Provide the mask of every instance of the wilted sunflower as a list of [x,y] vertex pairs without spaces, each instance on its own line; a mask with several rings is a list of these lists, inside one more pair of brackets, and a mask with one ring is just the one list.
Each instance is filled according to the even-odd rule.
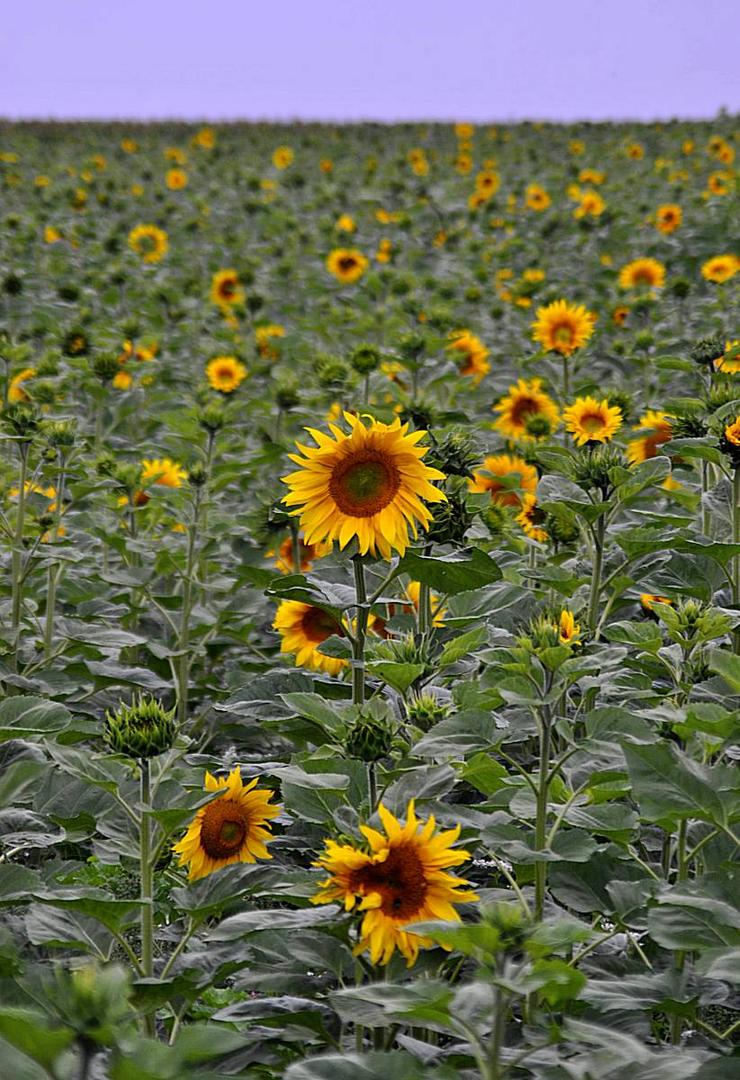
[[321,608],[301,602],[285,600],[281,602],[272,625],[281,635],[281,653],[295,654],[295,665],[327,672],[331,675],[337,675],[348,665],[346,660],[325,655],[318,650],[319,645],[333,635],[342,637],[346,634],[341,623],[329,613]]
[[729,280],[737,273],[740,268],[740,260],[735,255],[729,254],[723,255],[715,256],[704,262],[701,268],[701,274],[706,280],[714,283],[721,284]]
[[450,333],[451,341],[445,348],[452,356],[460,374],[467,377],[471,377],[474,385],[478,385],[491,368],[487,358],[490,352],[479,338],[466,329],[461,329]]
[[529,538],[542,543],[546,542],[549,537],[547,532],[542,527],[545,520],[545,513],[538,507],[536,496],[530,493],[524,493],[521,510],[515,519]]
[[352,284],[361,278],[369,264],[368,258],[356,249],[334,249],[328,256],[326,260],[326,268],[341,284]]
[[224,394],[230,394],[239,387],[248,374],[245,365],[233,356],[217,356],[208,363],[205,370],[210,386],[214,389]]
[[536,321],[532,324],[533,340],[541,343],[546,350],[558,352],[566,358],[587,342],[593,334],[596,316],[582,305],[574,305],[565,300],[559,300],[538,308]]
[[227,307],[244,302],[244,292],[240,285],[238,273],[235,269],[229,268],[217,271],[212,278],[210,296],[212,303],[221,307]]
[[654,410],[648,410],[640,419],[638,424],[634,426],[632,430],[644,432],[642,437],[629,441],[626,452],[628,460],[631,464],[637,464],[657,455],[657,448],[672,438],[672,427],[668,417],[665,413]]
[[682,219],[682,208],[676,204],[665,204],[658,207],[656,214],[656,226],[659,231],[667,235],[671,234],[681,225]]
[[378,811],[385,833],[363,824],[360,829],[370,849],[369,853],[351,845],[327,840],[325,850],[315,864],[330,875],[320,884],[320,891],[311,899],[314,904],[342,902],[346,911],[358,911],[363,915],[355,955],[369,950],[371,963],[388,964],[396,949],[405,957],[409,967],[415,963],[420,948],[432,945],[430,940],[407,929],[415,923],[437,919],[460,922],[460,917],[454,904],[478,901],[478,895],[465,887],[469,882],[447,872],[450,867],[458,866],[470,858],[468,852],[451,848],[459,837],[460,826],[437,833],[433,815],[425,822],[416,818],[413,799],[408,805],[405,826],[381,803]]
[[253,863],[260,859],[271,859],[265,845],[272,838],[268,822],[280,814],[280,807],[271,804],[273,793],[270,789],[258,789],[256,778],[246,785],[242,783],[240,767],[236,765],[227,778],[217,778],[205,771],[205,791],[223,793],[198,810],[184,837],[172,849],[179,857],[179,866],[189,866],[188,880],[195,881],[234,862]]
[[493,408],[500,415],[493,426],[510,439],[530,439],[535,437],[529,432],[529,423],[535,418],[546,421],[551,433],[559,423],[559,412],[553,400],[541,388],[542,380],[537,378],[530,380],[519,379],[517,383],[509,387],[508,393]]
[[618,406],[610,406],[606,397],[600,401],[590,396],[577,398],[573,404],[563,411],[563,417],[567,430],[571,433],[577,446],[582,446],[590,442],[609,442],[622,424],[622,412]]
[[500,505],[518,507],[522,505],[523,496],[536,490],[538,478],[536,469],[521,458],[506,454],[486,456],[481,467],[473,472],[473,477],[469,482],[469,489],[474,492],[489,492],[492,501]]
[[142,484],[149,482],[172,488],[179,488],[187,477],[187,473],[182,466],[168,458],[162,459],[143,459],[141,479]]
[[634,260],[623,267],[620,272],[618,281],[620,288],[627,289],[642,286],[647,286],[653,288],[662,288],[665,282],[666,271],[664,265],[654,258],[647,257]]
[[167,252],[169,246],[167,233],[153,224],[143,224],[136,227],[129,233],[128,240],[129,247],[142,258],[143,263],[151,264],[159,262]]
[[291,490],[282,500],[287,506],[296,506],[305,540],[310,544],[337,541],[342,549],[356,536],[360,554],[380,552],[387,559],[393,550],[404,553],[409,542],[409,529],[416,539],[418,523],[427,530],[433,516],[422,501],[443,502],[447,497],[430,482],[444,479],[443,473],[421,462],[429,448],[416,445],[426,435],[425,430],[408,433],[408,427],[397,418],[389,425],[370,418],[368,427],[356,416],[345,411],[344,418],[351,429],[349,436],[333,424],[329,424],[333,439],[312,427],[307,429],[317,444],[316,448],[297,445],[303,456],[289,455],[300,469],[282,478]]
[[7,397],[9,402],[26,402],[30,400],[29,395],[23,386],[23,383],[32,379],[36,374],[36,368],[25,368],[12,377],[9,384]]

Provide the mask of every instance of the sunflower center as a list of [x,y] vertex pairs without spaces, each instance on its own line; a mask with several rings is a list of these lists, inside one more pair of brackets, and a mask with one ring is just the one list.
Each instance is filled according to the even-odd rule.
[[516,400],[511,409],[511,416],[513,421],[518,424],[526,424],[527,420],[538,413],[538,402],[532,398],[526,396],[522,396]]
[[227,298],[230,298],[234,296],[236,285],[234,281],[228,279],[220,283],[219,290],[221,295]]
[[580,424],[581,428],[588,434],[598,434],[604,429],[604,421],[603,417],[597,414],[585,414],[581,419]]
[[303,632],[308,640],[319,643],[333,635],[344,636],[344,632],[339,622],[328,613],[317,607],[312,607],[303,615],[301,626]]
[[558,343],[567,345],[572,343],[574,335],[573,328],[570,324],[566,324],[562,323],[554,327],[553,332],[553,339]]
[[217,373],[218,378],[225,380],[231,380],[234,374],[233,369],[229,366],[225,365],[218,368]]
[[634,282],[637,284],[643,284],[652,285],[654,280],[654,274],[648,269],[640,269],[634,273]]
[[204,852],[212,859],[225,859],[238,852],[242,846],[248,832],[249,820],[242,807],[231,799],[219,797],[207,806],[201,823],[200,842]]
[[338,268],[344,273],[352,271],[356,266],[356,259],[352,256],[341,256],[338,261]]
[[423,866],[414,845],[406,844],[392,848],[385,862],[367,866],[353,873],[350,880],[350,888],[366,895],[375,892],[381,895],[380,911],[386,916],[406,922],[419,914],[424,904],[428,888]]
[[329,486],[330,494],[341,511],[351,517],[371,517],[392,502],[400,486],[401,477],[396,465],[379,452],[367,452],[360,456],[352,456],[333,471]]

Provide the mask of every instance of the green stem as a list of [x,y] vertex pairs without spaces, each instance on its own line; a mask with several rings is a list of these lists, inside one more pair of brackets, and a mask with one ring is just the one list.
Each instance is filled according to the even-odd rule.
[[[732,509],[733,543],[740,544],[740,469],[735,468],[733,476],[732,487]],[[732,592],[733,606],[737,609],[740,605],[740,555],[734,555],[733,560],[733,583]],[[733,636],[734,652],[740,655],[740,630],[735,630]]]
[[[141,966],[144,978],[151,978],[153,974],[153,868],[151,856],[151,821],[147,812],[150,808],[151,796],[149,763],[148,759],[141,759],[140,801],[141,805],[140,830],[140,888],[141,910]],[[153,1014],[145,1016],[145,1033],[152,1037],[155,1033]]]
[[193,518],[188,529],[188,545],[185,574],[183,584],[182,604],[180,626],[178,638],[177,680],[178,724],[183,727],[187,719],[190,663],[189,644],[189,624],[192,607],[192,597],[200,514],[201,489],[196,487],[194,493]]
[[422,582],[420,584],[418,618],[418,630],[420,635],[427,635],[432,627],[431,598],[431,594],[429,585]]
[[[11,567],[12,582],[11,593],[11,627],[14,639],[17,635],[20,626],[22,602],[23,558],[23,534],[25,522],[26,488],[28,472],[28,457],[31,445],[25,441],[21,441],[18,445],[20,461],[19,476],[19,487],[15,533],[13,540]],[[15,653],[17,664],[17,647]]]
[[368,790],[369,804],[369,812],[371,816],[374,813],[378,802],[377,787],[376,767],[374,762],[368,762],[367,767]]
[[[62,571],[62,563],[54,563],[49,566],[47,577],[47,592],[45,617],[44,650],[45,658],[49,659],[53,652],[53,638],[57,590]],[[55,543],[59,537],[65,485],[66,480],[63,455],[59,455],[59,469],[57,483],[55,521],[50,542]]]
[[366,634],[369,610],[367,599],[364,565],[362,556],[356,555],[352,558],[353,565],[356,600],[356,626],[352,648],[353,653],[352,670],[352,696],[353,704],[360,705],[365,702],[365,678],[364,655]]
[[[539,853],[544,850],[546,842],[549,784],[550,780],[549,774],[551,735],[551,718],[549,705],[542,708],[541,717],[539,772],[537,787],[535,832],[535,848]],[[534,917],[538,922],[542,919],[547,881],[547,863],[539,860],[535,865],[535,894]]]
[[711,534],[711,514],[704,497],[708,493],[709,487],[709,463],[706,461],[702,461],[701,472],[701,490],[702,492],[701,503],[702,533],[709,538]]
[[567,356],[562,356],[563,383],[562,398],[564,405],[568,402],[570,395],[570,372],[568,358]]
[[603,516],[598,519],[594,533],[594,549],[588,613],[588,625],[594,632],[595,639],[597,639],[597,629],[601,588],[601,579],[603,563],[603,553],[605,530],[605,520]]
[[[687,822],[684,818],[679,823],[676,845],[677,873],[677,883],[685,882],[688,872],[688,861],[686,857],[687,827]],[[682,1016],[674,1015],[671,1019],[671,1041],[674,1046],[680,1042],[683,1023]],[[684,950],[677,950],[674,954],[674,967],[679,973],[683,970],[686,954]]]
[[493,1017],[490,1041],[490,1074],[491,1080],[501,1080],[501,1051],[503,1047],[507,1004],[507,996],[497,986],[494,993]]

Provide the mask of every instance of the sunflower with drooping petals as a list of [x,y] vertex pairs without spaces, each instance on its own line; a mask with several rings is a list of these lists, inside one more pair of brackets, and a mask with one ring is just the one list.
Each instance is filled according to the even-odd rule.
[[211,284],[210,293],[211,302],[215,305],[223,308],[227,308],[233,305],[243,303],[245,298],[244,292],[240,285],[238,273],[234,268],[227,268],[218,271],[213,275]]
[[538,505],[536,496],[529,492],[523,494],[521,509],[515,519],[527,537],[544,544],[550,536],[542,526],[545,520],[545,515]]
[[453,905],[478,901],[478,895],[466,887],[470,882],[448,872],[449,868],[460,865],[470,858],[469,853],[452,847],[459,837],[461,826],[438,832],[433,815],[424,822],[416,817],[413,799],[408,805],[404,825],[381,803],[378,812],[384,833],[366,825],[359,826],[370,851],[327,839],[324,851],[314,864],[329,874],[311,901],[316,904],[340,902],[346,911],[356,911],[362,915],[355,955],[368,951],[372,963],[386,965],[397,949],[405,958],[409,967],[415,963],[420,949],[431,946],[433,942],[410,929],[415,923],[438,919],[460,922],[460,916]]
[[300,468],[282,479],[291,490],[281,501],[295,508],[307,544],[337,541],[343,550],[353,538],[357,539],[359,554],[377,554],[389,559],[392,551],[404,554],[409,541],[409,530],[416,539],[418,524],[426,531],[433,516],[424,502],[443,502],[447,498],[431,481],[446,479],[443,473],[424,464],[422,460],[429,448],[417,445],[426,434],[423,430],[410,433],[397,417],[390,425],[368,417],[369,427],[356,416],[345,411],[344,418],[351,430],[349,435],[333,424],[329,425],[333,438],[313,428],[306,429],[318,445],[314,448],[296,444],[302,455],[289,455]]
[[466,329],[453,331],[450,335],[451,341],[445,348],[451,355],[458,368],[460,375],[471,378],[474,385],[478,385],[491,368],[488,361],[489,351],[481,340],[474,334]]
[[627,447],[626,454],[628,461],[632,464],[637,464],[656,456],[659,446],[672,439],[672,426],[666,413],[649,409],[632,429],[642,433],[641,437],[630,441]]
[[606,398],[599,400],[590,396],[576,398],[575,402],[563,411],[563,418],[567,429],[572,435],[577,446],[582,446],[590,442],[609,442],[622,424],[622,410],[617,406],[610,406]]
[[7,397],[9,402],[26,402],[30,400],[30,397],[23,385],[26,382],[33,379],[36,375],[36,369],[30,367],[21,370],[12,377],[9,384]]
[[162,486],[178,489],[187,478],[187,472],[181,465],[168,458],[161,459],[143,459],[141,479],[142,485],[150,482]]
[[221,393],[226,394],[233,393],[241,384],[247,376],[247,368],[235,356],[217,356],[206,365],[205,372],[210,386]]
[[272,627],[277,630],[281,637],[281,653],[294,655],[296,665],[327,673],[336,676],[347,667],[347,661],[341,658],[332,657],[319,651],[318,646],[332,636],[345,637],[345,630],[341,623],[330,613],[319,607],[298,601],[285,600],[279,605]]
[[159,262],[168,251],[169,244],[167,232],[152,224],[141,224],[130,231],[128,238],[129,247],[140,257],[144,263],[151,264]]
[[270,790],[258,788],[256,779],[244,785],[239,766],[235,766],[226,778],[218,778],[205,771],[205,791],[222,793],[198,810],[184,837],[172,847],[179,858],[179,865],[189,867],[188,880],[195,881],[233,863],[253,863],[260,859],[271,859],[266,844],[272,839],[269,821],[279,815],[280,807],[270,803],[274,793]]
[[487,456],[480,467],[473,472],[473,476],[469,482],[469,489],[474,492],[490,492],[491,501],[503,506],[521,507],[525,495],[534,493],[537,487],[538,477],[536,468],[519,457],[505,454]]
[[342,284],[353,284],[361,278],[369,266],[369,261],[365,255],[357,249],[350,249],[342,248],[331,251],[326,260],[326,269]]
[[538,437],[530,433],[529,426],[532,420],[544,421],[543,429],[548,428],[548,434],[555,430],[560,420],[558,408],[546,392],[541,389],[542,380],[537,378],[530,380],[519,379],[517,383],[509,387],[508,393],[494,406],[494,411],[500,415],[493,426],[509,439],[531,439]]
[[596,320],[595,314],[587,310],[584,305],[574,305],[565,300],[559,300],[538,308],[536,321],[532,325],[532,339],[542,344],[545,350],[559,352],[562,356],[567,357],[587,343],[593,333]]
[[623,289],[629,289],[639,287],[662,288],[665,283],[666,271],[664,265],[652,257],[646,257],[634,260],[623,267],[620,271],[618,280],[619,286]]
[[717,284],[721,284],[729,280],[737,273],[740,268],[740,260],[735,255],[729,254],[712,257],[703,263],[701,270],[702,277],[706,280]]

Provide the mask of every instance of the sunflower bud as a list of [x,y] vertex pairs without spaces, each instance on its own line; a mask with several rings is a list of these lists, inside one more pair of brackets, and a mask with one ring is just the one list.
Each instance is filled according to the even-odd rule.
[[355,347],[350,355],[350,363],[353,369],[360,375],[368,375],[378,367],[381,359],[380,352],[375,346],[368,344],[361,344]]
[[499,539],[509,530],[511,522],[510,517],[505,508],[497,503],[491,501],[490,505],[485,507],[482,511],[480,516],[492,539]]
[[468,509],[464,496],[457,493],[451,492],[445,502],[435,504],[432,510],[432,520],[428,528],[427,537],[429,541],[440,543],[462,544],[466,534],[473,521],[473,516]]
[[429,465],[442,471],[447,476],[455,476],[470,477],[474,466],[478,463],[480,452],[475,447],[470,435],[462,431],[450,431],[440,442],[433,438],[432,445],[426,456],[426,460]]
[[8,295],[20,295],[23,291],[23,280],[19,275],[13,272],[9,272],[4,278],[2,284],[3,291]]
[[670,420],[673,438],[701,438],[707,434],[707,425],[704,411],[696,407],[687,407],[687,408],[670,416]]
[[578,526],[574,516],[556,512],[547,514],[545,525],[546,531],[554,543],[561,545],[569,545],[578,541],[580,535]]
[[217,401],[213,401],[197,412],[196,417],[199,426],[213,435],[224,427],[226,422],[226,416],[221,402]]
[[160,702],[150,696],[142,695],[130,705],[121,704],[114,713],[106,713],[105,740],[113,751],[137,759],[154,757],[171,748],[176,734],[175,710],[167,711]]
[[289,377],[285,377],[277,381],[275,388],[274,394],[277,405],[284,411],[290,410],[298,405],[300,400],[299,385],[295,379]]
[[387,717],[376,715],[360,710],[345,737],[345,750],[349,756],[368,763],[375,762],[389,755],[392,745],[394,732],[393,727]]
[[85,332],[78,328],[73,328],[65,334],[62,340],[61,347],[65,355],[72,357],[86,355],[90,349],[90,342]]
[[71,971],[61,968],[56,969],[53,990],[54,1005],[68,1026],[75,1031],[79,1040],[89,1046],[111,1046],[120,1035],[122,1022],[134,1025],[136,1016],[130,1002],[131,986],[131,975],[120,964],[111,964],[102,966],[95,962],[88,962],[81,967]]
[[618,407],[622,414],[622,418],[625,423],[629,422],[633,407],[633,401],[632,397],[627,391],[620,388],[615,388],[607,391],[605,395],[607,402],[610,407]]
[[686,278],[680,277],[674,280],[670,286],[670,290],[679,300],[683,300],[688,296],[691,287],[689,282]]
[[8,432],[24,440],[30,441],[33,437],[37,430],[39,422],[37,413],[33,405],[22,402],[8,404],[2,415],[3,425]]
[[424,692],[413,696],[407,705],[407,713],[409,722],[414,726],[424,732],[428,731],[439,722],[447,717],[451,711],[451,706],[438,700],[432,693]]
[[519,639],[522,646],[528,651],[539,653],[557,647],[560,643],[560,636],[558,627],[555,623],[540,614],[530,622],[526,635]]
[[43,433],[47,440],[50,447],[62,451],[70,449],[74,445],[76,432],[76,421],[72,420],[66,420],[62,421],[47,421],[42,424]]
[[545,415],[534,415],[526,419],[525,426],[526,434],[532,438],[539,439],[547,438],[552,432],[553,426],[550,420]]
[[635,345],[637,349],[647,350],[652,347],[655,341],[654,334],[649,330],[640,330],[635,337]]
[[405,360],[412,361],[417,361],[419,357],[424,350],[426,342],[423,335],[416,332],[412,332],[403,336],[398,342],[398,349],[401,355]]
[[715,361],[724,355],[725,349],[724,337],[721,335],[715,335],[708,338],[704,338],[697,341],[692,348],[690,355],[693,362],[701,366],[713,367]]
[[600,490],[605,500],[614,487],[609,473],[616,468],[626,468],[627,463],[623,453],[617,447],[607,446],[602,446],[592,450],[582,451],[578,456],[575,467],[575,480],[579,485],[587,490],[594,489]]
[[197,462],[188,468],[188,482],[193,487],[199,488],[206,484],[208,477],[207,470],[201,462]]
[[316,370],[319,383],[322,387],[333,389],[343,387],[348,382],[350,375],[350,368],[341,359],[325,355],[317,357]]
[[92,364],[92,369],[97,378],[104,384],[110,384],[120,369],[118,357],[112,353],[101,353],[94,357]]

